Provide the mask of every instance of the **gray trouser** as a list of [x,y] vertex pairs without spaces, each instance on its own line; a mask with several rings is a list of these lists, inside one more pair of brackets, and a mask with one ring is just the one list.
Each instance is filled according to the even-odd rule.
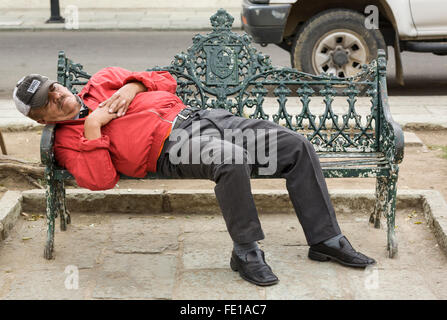
[[[229,233],[234,242],[243,243],[265,239],[251,191],[250,176],[252,172],[258,172],[267,166],[265,161],[261,162],[257,155],[249,152],[251,145],[236,143],[224,139],[224,132],[241,130],[240,132],[256,132],[255,138],[256,148],[265,147],[269,156],[273,154],[268,143],[274,136],[270,133],[275,132],[275,175],[286,179],[287,190],[309,245],[315,244],[328,239],[341,233],[329,195],[318,157],[311,143],[300,134],[267,120],[248,119],[236,116],[225,110],[200,110],[183,122],[171,133],[170,138],[175,136],[175,132],[180,129],[188,135],[188,148],[179,148],[185,144],[167,139],[157,164],[157,172],[175,178],[200,178],[213,180],[216,184],[214,190]],[[227,161],[233,156],[243,154],[244,161]],[[200,127],[200,136],[192,129]],[[198,159],[198,152],[206,156]],[[220,161],[209,161],[220,156]],[[220,138],[215,132],[220,132]]]

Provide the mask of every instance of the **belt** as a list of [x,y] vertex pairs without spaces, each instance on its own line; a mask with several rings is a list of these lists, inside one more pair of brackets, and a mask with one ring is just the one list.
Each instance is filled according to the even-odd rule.
[[181,110],[176,117],[173,122],[172,129],[173,130],[179,127],[181,123],[182,123],[193,116],[194,114],[202,109],[198,107],[188,107],[186,108]]

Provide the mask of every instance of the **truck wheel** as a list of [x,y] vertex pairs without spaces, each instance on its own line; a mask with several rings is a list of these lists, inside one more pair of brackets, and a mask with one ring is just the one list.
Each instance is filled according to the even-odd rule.
[[362,65],[370,62],[377,57],[377,51],[382,48],[386,50],[386,46],[383,36],[379,30],[365,28],[365,16],[355,11],[346,9],[331,9],[322,12],[311,18],[301,27],[294,40],[291,52],[291,61],[293,67],[304,72],[314,74],[319,74],[323,72],[335,75],[342,78],[350,77],[361,71]]

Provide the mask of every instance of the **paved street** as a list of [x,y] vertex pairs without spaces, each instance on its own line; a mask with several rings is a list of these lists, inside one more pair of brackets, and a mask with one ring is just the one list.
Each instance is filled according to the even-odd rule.
[[[65,50],[68,57],[79,63],[83,64],[86,70],[93,73],[104,67],[117,65],[133,70],[143,70],[150,67],[169,65],[175,54],[185,51],[192,43],[193,36],[198,33],[206,33],[210,31],[169,31],[165,32],[157,31],[90,31],[44,31],[40,32],[18,31],[2,31],[0,35],[0,68],[2,75],[0,79],[0,99],[10,99],[13,87],[20,76],[34,72],[55,76],[56,72],[57,54],[58,50]],[[425,54],[404,52],[403,59],[405,74],[406,86],[402,88],[394,80],[394,58],[393,49],[389,48],[388,78],[389,90],[390,95],[416,96],[420,95],[437,96],[447,95],[447,57],[434,55],[429,53]],[[290,67],[290,56],[286,51],[274,45],[264,47],[254,44],[258,51],[270,55],[273,65]]]

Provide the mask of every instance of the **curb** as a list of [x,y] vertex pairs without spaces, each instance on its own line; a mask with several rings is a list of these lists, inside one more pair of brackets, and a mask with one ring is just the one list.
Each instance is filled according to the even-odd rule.
[[[194,212],[194,214],[213,214],[220,209],[213,190],[173,190],[169,191],[160,189],[149,190],[145,189],[115,189],[103,191],[92,191],[85,189],[66,189],[66,205],[68,210],[85,213],[93,211],[99,213],[145,213],[158,214],[162,213],[179,214],[185,214],[185,212]],[[333,190],[330,194],[333,205],[337,208],[337,212],[346,213],[362,210],[373,210],[375,203],[375,196],[373,191],[365,190]],[[263,214],[286,213],[294,213],[287,190],[251,190],[259,213]],[[23,198],[22,205],[24,211],[46,212],[45,190],[39,189],[22,192]],[[398,193],[397,207],[401,209],[411,207],[417,207],[422,209],[422,197],[421,192],[407,192],[406,190]]]
[[[14,8],[4,9],[5,13],[0,14],[0,31],[66,31],[70,32],[85,31],[155,31],[204,30],[213,30],[209,19],[223,6],[219,5],[215,7],[183,7],[180,11],[176,11],[178,7],[164,7],[156,8],[152,7],[130,8],[75,8],[78,10],[65,12],[65,10],[61,10],[61,14],[65,19],[66,23],[48,23],[44,22],[50,17],[50,8],[28,9],[30,8]],[[240,14],[242,9],[240,6],[224,6],[226,11],[234,18],[233,25],[233,29],[242,29],[242,24],[240,18]],[[74,25],[75,18],[77,22]]]
[[444,199],[438,191],[427,190],[422,193],[423,197],[422,199],[423,209],[424,215],[430,228],[434,233],[438,243],[444,252],[447,253],[447,234],[446,236],[447,228],[447,204]]
[[[181,214],[192,211],[196,214],[211,214],[220,210],[213,190],[183,190],[179,189],[170,191],[161,189],[115,189],[103,191],[92,191],[85,189],[66,189],[66,205],[68,210],[77,212],[122,213],[145,213],[158,214],[162,213]],[[337,212],[346,213],[362,210],[373,210],[375,203],[375,195],[373,190],[332,190],[330,194],[333,205],[337,208]],[[284,213],[294,213],[287,190],[251,190],[259,213],[265,214]],[[447,213],[447,206],[439,192],[428,190],[403,190],[398,192],[396,206],[400,209],[415,207],[423,209],[425,204],[423,200],[428,199],[427,213],[432,209],[445,208]],[[23,211],[46,212],[45,190],[39,189],[34,189],[22,192],[23,199],[22,204]]]
[[[26,125],[0,125],[0,131],[5,133],[6,132],[38,132],[43,130],[45,126],[38,124],[28,124]],[[406,132],[404,128],[405,143],[405,147],[419,147],[424,146],[423,142],[420,139],[414,132],[407,131]],[[447,127],[438,127],[434,128],[432,125],[426,124],[426,128],[430,127],[430,130],[435,130],[439,131],[447,129]],[[418,127],[418,129],[413,128],[413,130],[418,130],[422,127]]]
[[434,131],[439,130],[439,131],[447,129],[447,124],[445,123],[433,123],[413,122],[409,122],[407,123],[401,124],[402,129],[405,130],[409,130],[420,131],[425,130]]
[[[85,189],[66,189],[66,203],[68,210],[79,212],[96,212],[105,213],[109,212],[124,213],[181,214],[192,212],[196,214],[213,214],[220,211],[214,192],[210,190],[174,190],[170,191],[162,190],[133,189],[122,190],[92,191]],[[398,192],[396,207],[400,209],[409,208],[417,208],[422,210],[428,225],[434,234],[437,241],[443,252],[447,255],[447,203],[438,191],[430,190],[403,190]],[[46,212],[45,190],[36,189],[22,192],[8,190],[0,200],[0,230],[1,240],[5,239],[17,220],[21,211]],[[332,202],[338,213],[350,213],[360,210],[373,210],[375,202],[374,190],[332,190],[330,194]],[[253,194],[259,213],[265,214],[286,213],[295,213],[286,190],[253,190]]]
[[[25,31],[30,32],[51,31],[60,32],[80,32],[87,31],[85,32],[98,31],[109,31],[113,32],[122,31],[139,31],[143,32],[154,31],[173,31],[171,32],[180,31],[192,31],[190,32],[212,31],[213,29],[209,26],[185,26],[184,27],[178,26],[164,27],[160,26],[148,27],[138,27],[134,26],[126,27],[110,27],[104,28],[96,27],[90,27],[82,28],[75,30],[68,30],[64,28],[54,28],[32,27],[12,28],[14,27],[1,27],[0,32],[4,31],[7,32],[21,32]],[[233,26],[231,31],[241,31],[243,30],[241,26]]]
[[37,125],[32,124],[29,124],[25,125],[0,125],[0,130],[3,132],[21,132],[38,131],[42,131],[45,126],[46,125],[36,124]]
[[7,191],[0,200],[0,240],[5,240],[9,233],[9,232],[14,226],[22,210],[22,203],[23,199],[22,197],[22,193],[18,191]]

